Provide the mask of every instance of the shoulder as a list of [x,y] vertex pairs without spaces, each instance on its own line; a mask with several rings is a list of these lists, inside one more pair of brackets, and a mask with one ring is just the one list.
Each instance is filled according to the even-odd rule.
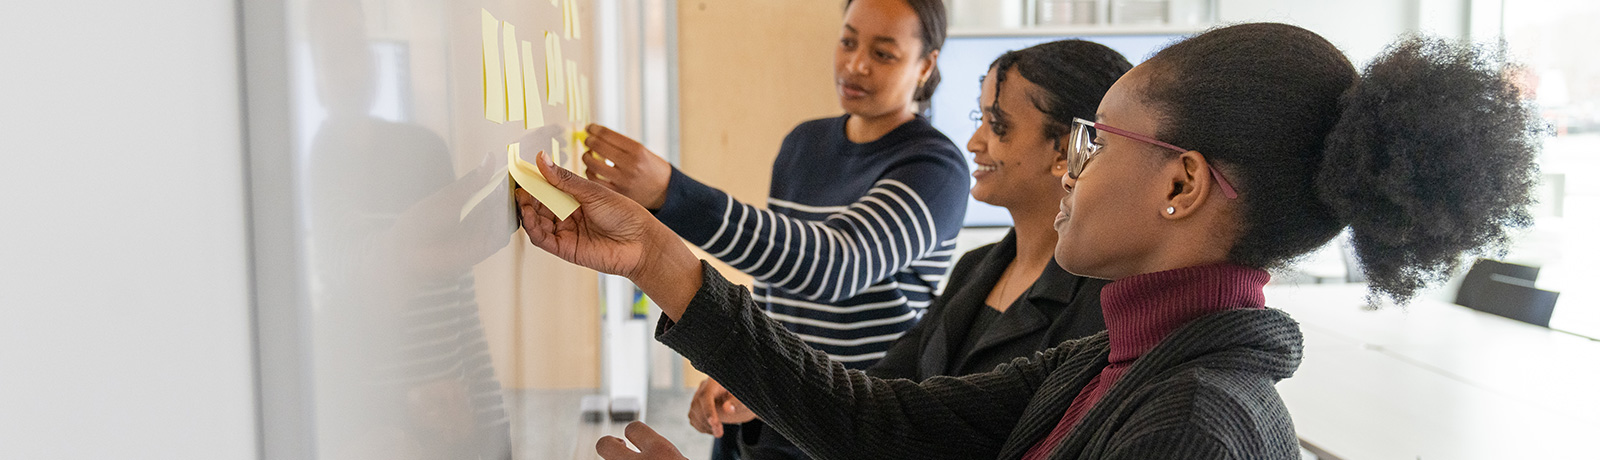
[[835,137],[842,138],[844,120],[843,116],[814,119],[802,122],[793,128],[786,136],[785,141],[807,139],[805,140],[824,139]]
[[1176,370],[1146,386],[1136,398],[1138,406],[1116,437],[1130,443],[1149,443],[1152,439],[1167,442],[1183,439],[1213,444],[1237,458],[1277,457],[1278,453],[1291,451],[1296,443],[1292,421],[1273,384],[1275,380],[1259,374],[1237,369],[1191,367]]
[[930,156],[942,159],[954,159],[958,161],[963,160],[962,151],[954,142],[941,132],[936,129],[926,118],[918,116],[896,130],[903,131],[898,136],[899,140],[896,144],[896,149],[910,153]]
[[997,242],[977,247],[961,255],[954,267],[951,280],[958,282],[955,278],[959,274],[971,271],[985,260],[1001,243]]

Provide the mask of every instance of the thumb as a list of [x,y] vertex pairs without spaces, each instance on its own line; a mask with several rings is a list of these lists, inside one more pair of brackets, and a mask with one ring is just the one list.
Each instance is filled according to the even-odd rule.
[[631,442],[638,447],[641,453],[663,455],[680,453],[673,444],[646,424],[640,421],[635,421],[628,424],[624,430],[625,437]]
[[583,178],[573,172],[555,165],[549,158],[548,153],[541,151],[536,155],[536,163],[539,171],[550,185],[571,195],[582,203],[597,201],[615,193],[598,184]]

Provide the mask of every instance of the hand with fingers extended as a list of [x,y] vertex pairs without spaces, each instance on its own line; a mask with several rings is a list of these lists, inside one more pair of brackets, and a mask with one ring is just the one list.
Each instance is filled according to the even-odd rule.
[[664,205],[672,168],[665,159],[651,152],[638,142],[601,125],[593,124],[586,127],[588,134],[584,144],[594,155],[582,155],[587,168],[586,174],[589,179],[600,183],[624,195],[651,210],[659,209]]
[[634,421],[627,425],[624,433],[630,443],[638,447],[637,452],[629,447],[626,442],[621,439],[611,436],[605,436],[596,443],[596,450],[600,457],[606,460],[687,460],[672,443],[642,422]]
[[734,396],[713,379],[707,378],[700,385],[694,396],[688,415],[691,425],[698,431],[722,438],[724,424],[742,424],[758,418]]
[[564,220],[557,218],[552,211],[525,190],[516,190],[516,198],[523,227],[532,244],[569,262],[603,272],[627,277],[659,304],[670,318],[678,320],[700,286],[702,273],[700,263],[675,234],[638,204],[608,189],[553,164],[546,153],[539,152],[536,162],[540,172],[552,186],[571,195],[579,204],[578,209]]

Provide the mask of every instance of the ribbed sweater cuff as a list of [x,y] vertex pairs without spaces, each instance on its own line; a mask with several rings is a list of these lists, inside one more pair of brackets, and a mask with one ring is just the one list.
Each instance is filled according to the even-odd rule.
[[658,220],[665,224],[681,237],[698,246],[706,244],[724,222],[724,214],[728,210],[730,197],[725,193],[695,180],[674,167],[670,177],[665,200],[661,208],[653,211]]
[[727,339],[730,333],[748,333],[749,328],[740,329],[731,325],[738,319],[735,314],[745,306],[748,292],[744,287],[728,281],[713,267],[702,259],[702,284],[677,322],[664,315],[660,317],[655,334],[656,339],[679,353],[699,368],[702,363],[710,364],[717,363],[725,344],[735,342]]

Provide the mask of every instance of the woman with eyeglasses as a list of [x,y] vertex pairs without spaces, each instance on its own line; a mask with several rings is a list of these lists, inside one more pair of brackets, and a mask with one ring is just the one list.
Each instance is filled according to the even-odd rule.
[[[1056,261],[1069,272],[1114,280],[1100,294],[1108,333],[1073,341],[983,374],[916,381],[875,379],[830,363],[753,309],[746,292],[705,269],[641,208],[605,189],[544,163],[556,186],[574,193],[585,208],[560,223],[526,193],[517,194],[531,242],[570,261],[632,278],[666,310],[657,337],[721,382],[761,416],[816,458],[1200,459],[1293,459],[1299,456],[1292,421],[1273,385],[1295,371],[1302,355],[1299,328],[1286,314],[1263,305],[1267,270],[1314,250],[1348,227],[1372,293],[1402,303],[1458,267],[1464,255],[1505,245],[1509,228],[1528,224],[1540,124],[1497,57],[1465,45],[1417,37],[1396,42],[1361,73],[1323,37],[1292,25],[1256,23],[1218,28],[1173,44],[1127,73],[1105,94],[1095,119],[1076,122],[1066,138],[1070,159],[1057,219]],[[596,446],[605,459],[678,459],[671,444],[639,423],[626,432],[640,452],[609,436]]]
[[[1107,281],[1070,274],[1052,260],[1057,237],[1053,224],[1059,200],[1066,194],[1060,183],[1070,162],[1060,136],[1076,117],[1092,117],[1105,93],[1132,66],[1122,55],[1104,45],[1081,40],[1061,40],[1005,53],[994,61],[981,81],[980,108],[973,115],[979,126],[966,144],[977,165],[971,194],[977,200],[1007,209],[1015,226],[1000,242],[976,248],[962,256],[951,272],[943,290],[920,322],[894,343],[885,356],[865,372],[876,378],[903,378],[919,381],[942,375],[955,376],[986,372],[1017,357],[1027,357],[1067,340],[1090,336],[1106,329],[1099,302],[1100,289]],[[701,432],[720,436],[719,424],[728,421],[749,422],[754,416],[740,401],[712,380],[702,386],[690,408],[690,423]],[[749,449],[751,458],[769,458],[773,449]]]

